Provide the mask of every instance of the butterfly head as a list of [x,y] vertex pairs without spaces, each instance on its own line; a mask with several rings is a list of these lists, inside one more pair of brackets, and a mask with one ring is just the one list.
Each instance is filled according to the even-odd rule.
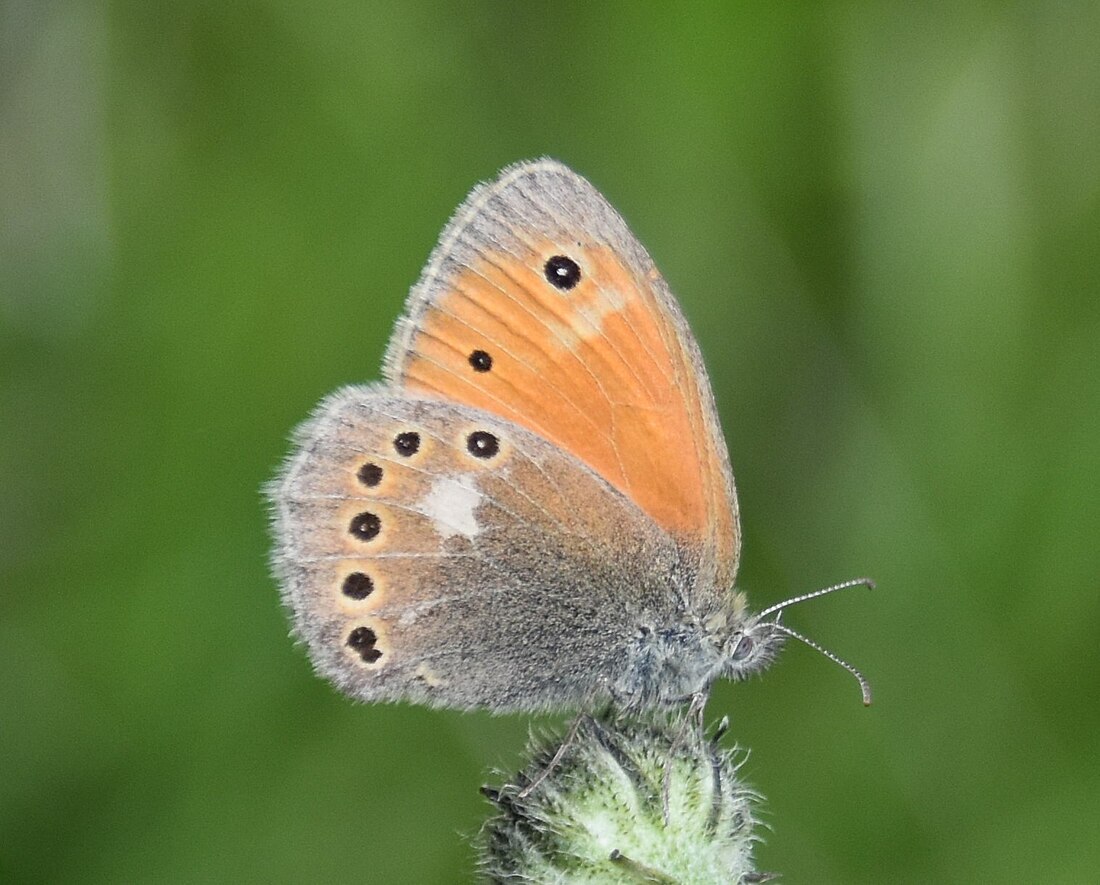
[[767,608],[755,616],[749,616],[729,637],[723,673],[731,678],[740,680],[764,669],[772,662],[787,637],[794,638],[816,650],[849,672],[859,683],[864,704],[871,705],[871,687],[860,671],[830,651],[781,622],[783,611],[789,606],[851,587],[875,587],[872,580],[858,577],[820,590],[794,597]]
[[737,680],[744,679],[767,668],[773,661],[780,650],[787,635],[778,625],[778,619],[768,619],[758,616],[747,619],[742,626],[731,635],[728,643],[723,673],[728,677]]

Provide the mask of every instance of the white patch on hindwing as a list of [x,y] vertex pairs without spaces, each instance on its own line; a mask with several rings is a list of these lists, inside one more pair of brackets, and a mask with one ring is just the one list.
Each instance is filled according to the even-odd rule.
[[472,539],[480,533],[480,527],[474,514],[484,497],[476,487],[474,476],[467,473],[456,477],[442,476],[435,479],[430,489],[419,504],[420,511],[431,520],[437,533],[445,540],[457,535]]

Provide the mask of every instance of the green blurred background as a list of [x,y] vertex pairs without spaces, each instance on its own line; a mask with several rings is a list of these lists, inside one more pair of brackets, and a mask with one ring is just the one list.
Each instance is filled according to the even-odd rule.
[[287,432],[335,385],[376,378],[388,332],[441,227],[470,187],[511,161],[549,153],[587,175],[627,217],[678,293],[707,358],[739,482],[745,541],[741,582],[757,606],[862,573],[881,586],[792,609],[788,621],[862,667],[874,682],[876,705],[862,709],[854,682],[818,655],[794,646],[761,681],[716,689],[708,713],[733,717],[729,740],[753,750],[744,772],[766,797],[768,831],[759,861],[792,883],[1094,881],[1100,862],[1100,554],[1100,6],[1096,2],[744,4],[662,10],[646,4],[260,2],[24,2],[0,5],[0,880],[16,882],[230,881],[463,882],[472,879],[473,838],[489,810],[475,788],[519,764],[530,719],[351,704],[317,679],[291,640],[267,568],[266,514],[258,490],[285,454]]

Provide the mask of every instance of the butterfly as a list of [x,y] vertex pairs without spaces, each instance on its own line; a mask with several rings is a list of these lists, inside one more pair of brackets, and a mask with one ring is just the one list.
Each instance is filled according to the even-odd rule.
[[699,348],[667,284],[621,217],[590,183],[557,161],[542,159],[508,166],[495,181],[475,187],[444,230],[399,319],[384,357],[383,382],[343,387],[325,398],[295,434],[293,451],[267,491],[273,515],[273,568],[294,624],[318,671],[354,698],[502,712],[611,706],[626,711],[669,707],[703,697],[718,677],[741,679],[768,666],[786,636],[809,641],[779,622],[784,606],[866,580],[860,579],[801,596],[753,615],[735,584],[741,540],[737,500],[727,450]]

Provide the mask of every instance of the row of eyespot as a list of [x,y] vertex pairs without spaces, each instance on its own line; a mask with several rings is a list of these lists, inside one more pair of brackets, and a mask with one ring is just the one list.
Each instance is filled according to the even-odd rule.
[[[349,633],[347,643],[366,663],[375,663],[383,654],[376,648],[377,635],[370,627],[358,626]],[[467,449],[475,457],[487,459],[495,456],[499,451],[499,438],[487,431],[476,431],[469,434],[466,441]],[[372,540],[381,531],[381,521],[377,514],[366,511],[356,515],[351,521],[349,528],[350,533],[364,541]],[[342,585],[342,591],[345,596],[358,601],[365,599],[373,592],[374,586],[372,577],[359,571],[348,574]],[[408,457],[416,453],[420,446],[420,434],[411,431],[400,433],[394,438],[393,445],[398,454]],[[357,472],[359,480],[366,486],[375,487],[381,482],[383,475],[382,467],[372,462],[365,462]]]

